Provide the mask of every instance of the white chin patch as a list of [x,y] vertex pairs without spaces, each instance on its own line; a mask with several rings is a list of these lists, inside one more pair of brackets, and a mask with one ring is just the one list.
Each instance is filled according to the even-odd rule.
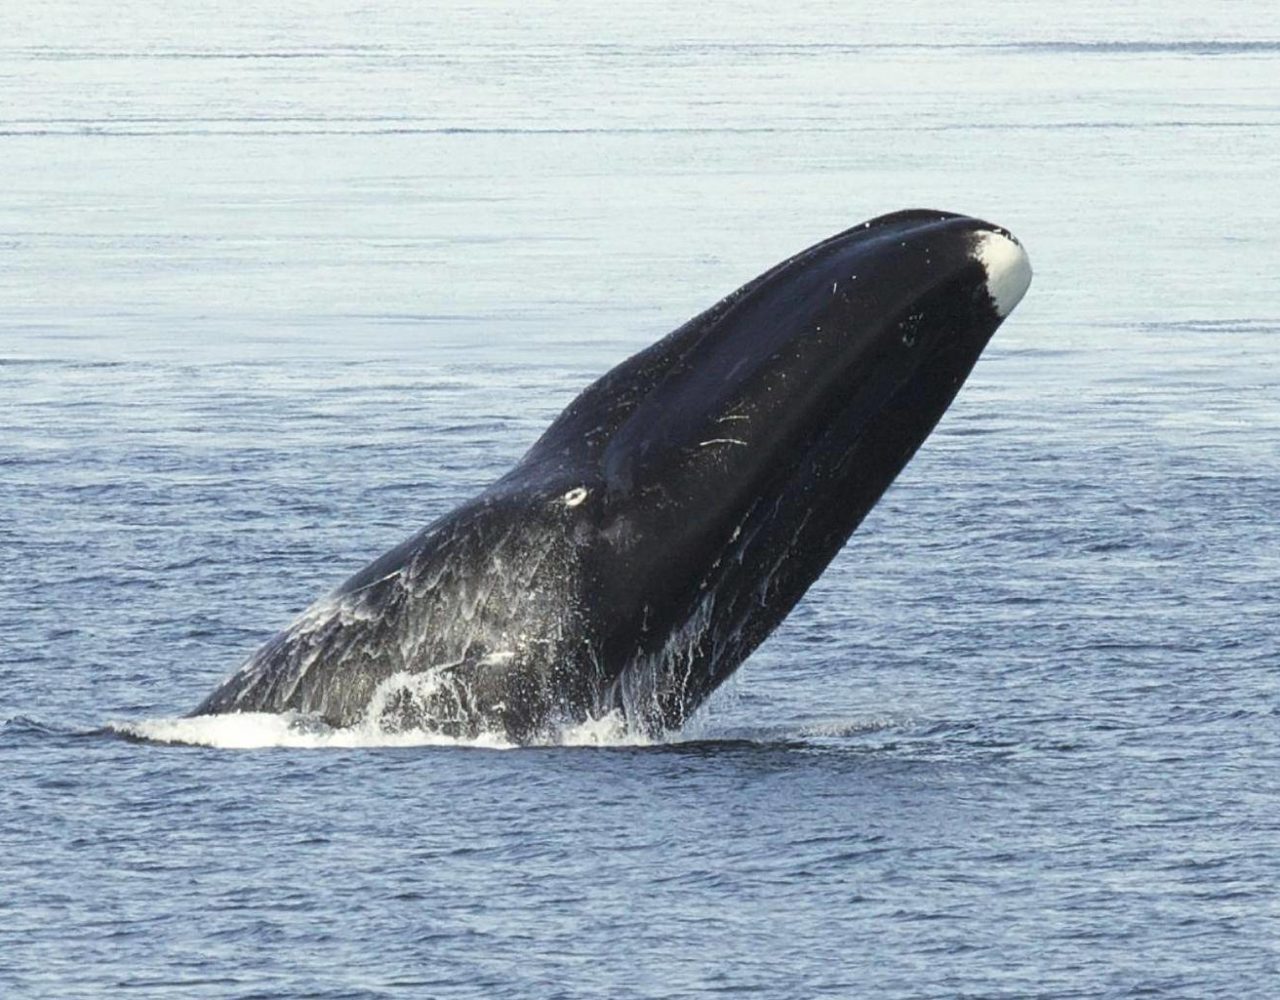
[[1032,272],[1028,257],[1021,246],[1012,239],[997,233],[987,231],[977,235],[973,252],[974,258],[982,264],[987,274],[987,289],[998,314],[1002,318],[1008,315],[1023,297],[1031,281]]

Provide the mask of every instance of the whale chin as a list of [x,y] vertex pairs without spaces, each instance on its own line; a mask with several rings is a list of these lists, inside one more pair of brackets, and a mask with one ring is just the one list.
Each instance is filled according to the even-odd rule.
[[469,736],[489,731],[518,742],[553,739],[559,728],[609,716],[649,735],[678,728],[776,627],[827,566],[944,414],[997,327],[1024,296],[1032,278],[1027,254],[1008,230],[969,217],[931,210],[909,210],[869,220],[785,260],[597,380],[566,408],[510,472],[472,499],[369,564],[261,647],[191,714],[255,711],[309,713],[336,727],[363,722]]
[[1007,317],[1023,298],[1031,283],[1032,273],[1029,259],[1020,243],[1009,234],[995,229],[979,233],[975,241],[975,256],[982,265],[987,275],[986,284],[994,309],[1001,318]]

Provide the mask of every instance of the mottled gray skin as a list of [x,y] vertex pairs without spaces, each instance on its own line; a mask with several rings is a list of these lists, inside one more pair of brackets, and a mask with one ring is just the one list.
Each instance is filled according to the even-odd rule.
[[1006,233],[984,222],[934,211],[908,211],[871,220],[783,262],[589,386],[557,419],[514,469],[478,496],[366,567],[263,646],[192,714],[259,711],[315,713],[336,727],[368,720],[464,736],[492,730],[518,742],[552,737],[558,728],[617,710],[636,728],[649,733],[678,728],[783,619],[840,548],[936,424],[1002,319],[976,251],[985,234]]

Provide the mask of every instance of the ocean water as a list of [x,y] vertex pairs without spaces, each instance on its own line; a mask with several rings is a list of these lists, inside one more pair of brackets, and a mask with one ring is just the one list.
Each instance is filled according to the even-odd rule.
[[[846,4],[365,4],[296,0],[270,6],[16,2],[0,10],[0,995],[6,997],[1272,997],[1280,987],[1280,249],[1280,29],[1270,3]],[[968,212],[1006,225],[1027,245],[1037,277],[942,424],[805,601],[683,734],[651,745],[586,725],[555,746],[519,748],[312,729],[278,717],[180,721],[251,650],[315,597],[503,472],[585,383],[785,255],[865,218],[910,205]]]

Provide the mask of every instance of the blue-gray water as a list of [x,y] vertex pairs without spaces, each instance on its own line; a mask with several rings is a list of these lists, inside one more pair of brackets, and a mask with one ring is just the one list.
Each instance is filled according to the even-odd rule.
[[[1280,521],[1280,34],[1271,4],[958,3],[689,5],[354,5],[305,0],[270,7],[16,2],[0,12],[0,991],[4,997],[951,997],[1272,996],[1280,982]],[[130,742],[96,728],[178,717],[311,599],[505,470],[585,382],[783,256],[864,218],[909,205],[965,211],[1009,226],[1028,247],[1038,277],[942,424],[817,587],[681,741],[503,750],[212,733],[200,747]]]

